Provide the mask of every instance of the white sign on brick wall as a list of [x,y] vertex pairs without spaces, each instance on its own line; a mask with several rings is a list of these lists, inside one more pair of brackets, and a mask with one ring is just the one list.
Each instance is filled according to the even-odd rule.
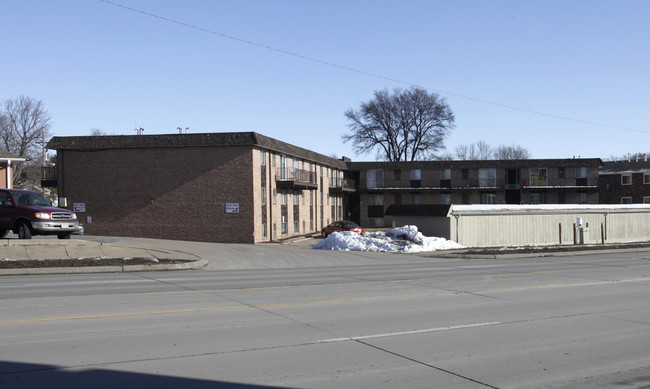
[[226,213],[239,213],[239,203],[226,203]]

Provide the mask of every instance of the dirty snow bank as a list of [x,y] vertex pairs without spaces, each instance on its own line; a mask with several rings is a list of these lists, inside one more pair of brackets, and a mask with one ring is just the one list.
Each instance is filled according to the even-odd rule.
[[417,226],[410,225],[397,228],[384,232],[377,232],[361,235],[351,232],[335,232],[312,247],[313,249],[354,251],[395,252],[413,253],[462,248],[464,247],[452,241],[437,237],[425,237],[422,233],[418,231]]

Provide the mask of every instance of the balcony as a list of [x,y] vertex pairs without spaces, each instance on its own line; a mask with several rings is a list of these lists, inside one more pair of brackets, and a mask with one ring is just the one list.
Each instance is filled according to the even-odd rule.
[[330,194],[340,194],[347,193],[356,192],[356,187],[354,179],[340,179],[338,180],[333,180],[330,184]]
[[56,166],[43,166],[42,168],[42,172],[41,187],[57,187],[57,171]]
[[318,189],[318,184],[316,178],[316,173],[304,170],[291,168],[277,168],[276,173],[276,183],[279,188],[304,189]]

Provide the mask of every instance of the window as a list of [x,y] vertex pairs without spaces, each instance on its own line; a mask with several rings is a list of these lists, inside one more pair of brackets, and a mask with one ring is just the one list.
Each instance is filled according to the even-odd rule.
[[261,189],[261,203],[262,205],[266,205],[266,187],[262,186]]
[[383,178],[383,170],[368,170],[367,173],[367,188],[371,189],[376,188],[382,188],[384,187]]
[[587,204],[587,193],[585,192],[577,192],[576,195],[576,203],[579,204]]
[[530,200],[531,204],[545,204],[547,203],[546,198],[546,193],[541,192],[539,193],[531,193],[530,196]]
[[261,151],[260,149],[260,153],[261,165],[264,166],[266,165],[266,151],[262,149]]
[[632,197],[621,197],[621,204],[632,204]]
[[287,190],[285,189],[281,189],[281,205],[287,205]]
[[417,188],[421,187],[421,170],[419,169],[412,169],[410,172],[410,186],[413,187]]
[[274,187],[273,191],[272,202],[274,206],[277,202],[277,191]]
[[288,233],[288,224],[284,216],[282,217],[281,226],[281,234],[283,235],[287,235]]
[[293,205],[299,205],[300,195],[300,191],[296,191],[298,190],[294,191],[294,198]]
[[267,225],[266,223],[262,223],[262,237],[265,238],[267,237]]
[[481,193],[480,196],[480,203],[483,204],[496,204],[496,194],[494,193]]
[[411,193],[410,198],[411,196],[411,204],[416,205],[420,205],[421,203],[421,194],[419,193]]
[[632,185],[632,175],[630,174],[622,174],[621,177],[621,184],[624,185]]
[[440,203],[443,204],[451,204],[451,194],[449,193],[441,193],[440,196]]
[[484,169],[479,169],[479,187],[496,187],[496,169],[490,168]]
[[530,171],[530,185],[533,186],[547,186],[547,169],[545,168],[531,168]]
[[587,178],[587,168],[585,167],[580,167],[576,168],[576,178]]
[[643,199],[643,203],[645,204],[649,204],[650,202],[650,196],[644,196]]
[[294,221],[293,224],[294,224],[293,228],[294,226],[294,231],[292,232],[297,233],[299,233],[300,232],[299,227],[299,221]]
[[650,173],[644,173],[643,183],[646,184],[650,184]]
[[367,197],[367,204],[370,205],[383,205],[383,195],[381,194],[369,194]]
[[443,180],[451,180],[451,169],[444,169],[440,171],[440,179]]

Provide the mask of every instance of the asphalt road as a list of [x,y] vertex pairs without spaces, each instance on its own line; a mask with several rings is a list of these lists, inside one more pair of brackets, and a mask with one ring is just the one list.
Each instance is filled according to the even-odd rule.
[[[202,270],[176,272],[33,276],[6,276],[0,278],[0,388],[269,388],[591,388],[596,387],[641,388],[650,384],[650,252],[497,260],[470,260],[364,253],[356,263],[352,253],[324,252],[332,257],[332,265],[323,264],[325,253],[293,247],[295,257],[317,256],[319,265],[285,269],[213,270],[209,266]],[[286,253],[287,247],[263,246],[267,260]],[[228,245],[228,250],[246,262],[251,251]]]

